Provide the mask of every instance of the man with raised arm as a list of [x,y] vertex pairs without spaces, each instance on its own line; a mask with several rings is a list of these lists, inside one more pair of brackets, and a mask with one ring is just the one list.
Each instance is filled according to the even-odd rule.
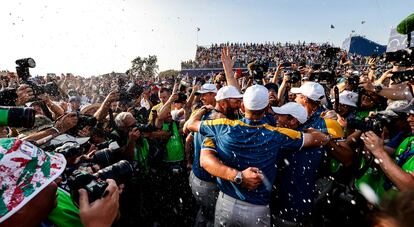
[[208,108],[204,107],[189,119],[187,126],[191,131],[196,131],[207,137],[203,142],[200,160],[201,166],[211,174],[217,177],[217,181],[220,191],[216,205],[215,218],[215,226],[231,226],[235,225],[248,226],[270,226],[270,211],[269,206],[271,189],[276,173],[276,160],[281,149],[295,151],[299,150],[304,146],[318,146],[327,142],[330,138],[321,132],[303,133],[288,129],[273,127],[265,123],[263,117],[269,102],[269,97],[267,89],[259,84],[248,88],[243,96],[242,109],[245,113],[245,117],[240,120],[221,119],[200,121],[201,117],[206,113]]

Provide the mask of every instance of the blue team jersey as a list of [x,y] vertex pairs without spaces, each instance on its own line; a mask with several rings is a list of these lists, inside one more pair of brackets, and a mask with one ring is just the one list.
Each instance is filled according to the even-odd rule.
[[251,121],[245,118],[239,120],[222,119],[202,121],[199,132],[204,136],[208,137],[203,144],[202,149],[210,149],[216,151],[219,159],[226,165],[237,170],[242,171],[249,167],[257,167],[262,171],[264,178],[263,182],[255,191],[250,191],[233,182],[217,178],[217,182],[220,190],[224,193],[234,198],[258,205],[265,205],[269,204],[272,185],[275,178],[277,169],[276,160],[281,149],[296,151],[302,147],[303,143],[303,138],[302,133],[292,130],[284,128],[273,127],[267,124],[263,119],[259,121]]
[[[302,221],[306,218],[310,217],[315,196],[315,182],[318,178],[321,164],[327,153],[326,149],[322,147],[315,147],[313,148],[304,148],[298,152],[283,152],[281,155],[283,169],[277,181],[276,186],[278,189],[278,197],[275,202],[276,212],[281,218],[291,221],[298,222]],[[297,130],[301,131],[305,129],[312,128],[316,129],[324,133],[331,135],[332,138],[342,138],[344,135],[343,130],[337,121],[330,119],[325,119],[321,117],[323,111],[322,107],[310,116],[310,118]]]
[[[204,181],[213,182],[215,181],[215,178],[200,166],[200,153],[201,145],[205,137],[201,135],[202,134],[196,132],[195,134],[194,132],[194,159],[192,167],[192,170],[195,176],[200,179]],[[212,111],[211,111],[207,113],[202,117],[202,120],[211,120],[210,116],[211,116]]]

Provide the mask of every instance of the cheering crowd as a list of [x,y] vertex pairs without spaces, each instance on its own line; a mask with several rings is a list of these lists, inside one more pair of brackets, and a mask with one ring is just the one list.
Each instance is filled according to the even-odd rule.
[[[17,73],[9,73],[1,78],[0,104],[5,107],[0,109],[1,136],[0,143],[0,180],[1,186],[0,225],[14,226],[277,226],[409,226],[413,224],[414,180],[414,101],[413,97],[414,85],[411,56],[404,52],[383,58],[377,57],[348,56],[346,52],[329,45],[304,44],[214,44],[210,48],[198,47],[196,59],[185,67],[222,67],[224,72],[213,76],[139,79],[131,74],[109,74],[104,76],[87,78],[70,75],[36,77],[27,79],[30,59],[23,60]],[[274,71],[267,70],[272,63],[276,66]],[[247,73],[238,69],[248,67]]]
[[[221,61],[221,50],[226,46],[230,47],[236,59],[235,62],[234,67],[239,68],[246,68],[248,63],[254,59],[268,63],[270,67],[275,67],[280,62],[296,62],[298,63],[304,61],[309,65],[320,62],[322,59],[320,53],[330,47],[330,44],[326,43],[321,44],[301,42],[299,40],[298,44],[288,43],[283,44],[279,43],[273,43],[267,42],[263,44],[255,43],[237,43],[217,44],[213,44],[209,47],[197,46],[195,60],[186,61],[181,63],[182,69],[207,68],[222,68]],[[353,54],[347,57],[352,61],[354,65],[358,65],[365,64],[366,59],[355,54]]]

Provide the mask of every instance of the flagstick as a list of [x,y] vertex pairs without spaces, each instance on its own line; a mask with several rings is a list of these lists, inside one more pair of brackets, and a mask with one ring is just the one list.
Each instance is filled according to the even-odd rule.
[[199,30],[197,28],[196,33],[196,44],[198,47],[198,36]]

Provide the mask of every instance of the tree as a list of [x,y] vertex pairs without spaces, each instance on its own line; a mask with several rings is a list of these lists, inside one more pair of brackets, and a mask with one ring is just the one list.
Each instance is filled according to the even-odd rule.
[[179,71],[171,69],[170,70],[166,70],[161,72],[158,74],[159,78],[175,78],[179,75]]
[[131,61],[132,65],[128,72],[136,78],[147,79],[154,78],[156,74],[159,67],[157,64],[157,56],[155,55],[150,55],[147,57],[137,57],[133,60]]

